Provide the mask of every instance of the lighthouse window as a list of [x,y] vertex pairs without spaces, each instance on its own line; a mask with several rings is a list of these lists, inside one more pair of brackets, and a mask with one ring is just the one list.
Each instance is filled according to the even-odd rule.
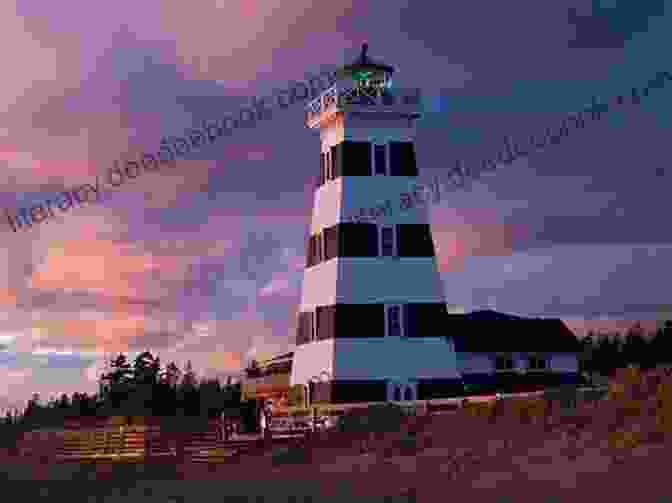
[[387,334],[388,336],[397,337],[401,336],[402,332],[401,325],[401,307],[398,305],[388,306],[387,312],[387,316],[388,320],[387,327],[388,331]]
[[320,185],[324,184],[325,173],[325,169],[327,165],[326,160],[326,154],[320,154]]
[[386,145],[374,145],[375,175],[385,175],[387,171],[386,168]]
[[328,164],[332,167],[332,170],[334,178],[338,178],[339,176],[343,175],[342,162],[341,158],[342,156],[343,144],[340,144],[330,147],[330,151]]
[[333,174],[333,167],[332,165],[330,152],[325,153],[325,180],[329,180],[333,179],[332,172]]
[[297,338],[297,344],[301,345],[310,342],[311,338],[311,331],[310,320],[311,312],[300,312],[298,317]]
[[380,235],[377,224],[371,223],[357,223],[348,222],[344,223],[340,223],[338,227],[338,257],[376,257],[379,255]]
[[320,234],[317,234],[316,238],[317,254],[317,263],[324,261],[324,255],[323,250],[324,252],[323,243],[323,236],[320,232]]
[[311,336],[311,340],[313,341],[317,340],[318,334],[318,321],[317,312],[313,311],[309,314],[311,314],[312,327]]
[[310,234],[308,241],[307,251],[306,256],[306,268],[312,267],[315,263],[315,236]]
[[[336,172],[335,176],[372,176],[371,163],[372,151],[370,142],[361,142],[348,140],[336,145],[337,148],[332,149],[332,153],[340,164],[341,172]],[[338,164],[334,161],[334,165],[338,168]]]
[[325,261],[327,261],[337,257],[338,255],[338,226],[333,226],[324,230],[325,252]]
[[433,240],[431,233],[431,228],[429,224],[399,224],[397,227],[398,253],[400,257],[431,257],[435,256]]
[[390,142],[390,176],[418,176],[414,146],[413,142]]
[[395,256],[394,243],[394,227],[382,227],[381,232],[381,244],[382,256]]

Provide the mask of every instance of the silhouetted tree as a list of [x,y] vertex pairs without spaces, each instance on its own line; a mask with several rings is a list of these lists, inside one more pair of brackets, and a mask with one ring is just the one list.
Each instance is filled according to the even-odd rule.
[[648,353],[648,345],[640,325],[637,324],[628,330],[622,347],[622,351],[624,356],[623,361],[625,365],[633,364],[643,368],[647,368],[651,366],[647,353]]
[[172,387],[176,387],[180,381],[181,371],[175,362],[170,361],[172,362],[168,363],[164,371],[161,376],[161,380],[167,384]]
[[159,360],[152,355],[150,351],[144,351],[135,358],[133,366],[132,377],[132,386],[131,399],[133,415],[151,415],[153,409],[155,404],[153,400],[153,394],[159,379],[160,367]]
[[108,402],[108,412],[111,408],[121,413],[122,406],[127,400],[132,390],[133,380],[134,374],[128,361],[126,355],[121,353],[110,362],[110,372],[103,374],[100,378],[102,382],[107,383],[104,387],[106,391],[105,401]]

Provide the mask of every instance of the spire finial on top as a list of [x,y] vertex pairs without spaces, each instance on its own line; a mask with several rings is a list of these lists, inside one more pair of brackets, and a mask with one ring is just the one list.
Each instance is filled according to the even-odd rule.
[[362,46],[361,58],[363,61],[366,60],[367,55],[366,54],[368,50],[368,43],[364,42]]

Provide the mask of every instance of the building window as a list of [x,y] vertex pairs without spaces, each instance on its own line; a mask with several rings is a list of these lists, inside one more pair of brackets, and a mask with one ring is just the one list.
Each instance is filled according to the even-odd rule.
[[391,305],[387,307],[387,336],[394,337],[400,337],[402,333],[401,305]]
[[374,146],[374,174],[379,175],[386,175],[387,171],[386,162],[387,164],[386,148],[386,144],[379,144]]
[[547,361],[543,356],[539,355],[529,356],[528,362],[528,366],[529,370],[543,370],[547,369]]
[[511,355],[497,355],[495,358],[495,371],[507,371],[513,369],[513,359]]
[[393,396],[394,401],[401,401],[401,390],[399,385],[395,385],[394,392],[394,398]]
[[388,227],[386,226],[381,228],[381,256],[396,256],[395,250],[396,251],[394,235],[394,227]]

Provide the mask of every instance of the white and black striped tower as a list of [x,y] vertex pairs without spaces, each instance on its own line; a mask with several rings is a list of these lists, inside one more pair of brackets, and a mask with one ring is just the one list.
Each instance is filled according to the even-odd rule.
[[321,146],[319,183],[316,188],[291,376],[291,385],[310,383],[312,401],[344,402],[424,399],[455,394],[461,390],[454,345],[448,336],[447,312],[442,283],[437,267],[426,202],[437,188],[417,186],[417,170],[414,143],[415,129],[414,122],[419,116],[420,96],[418,90],[393,90],[391,86],[392,67],[370,60],[364,43],[361,56],[351,65],[344,66],[337,74],[338,82],[307,106],[306,127],[320,132]]

